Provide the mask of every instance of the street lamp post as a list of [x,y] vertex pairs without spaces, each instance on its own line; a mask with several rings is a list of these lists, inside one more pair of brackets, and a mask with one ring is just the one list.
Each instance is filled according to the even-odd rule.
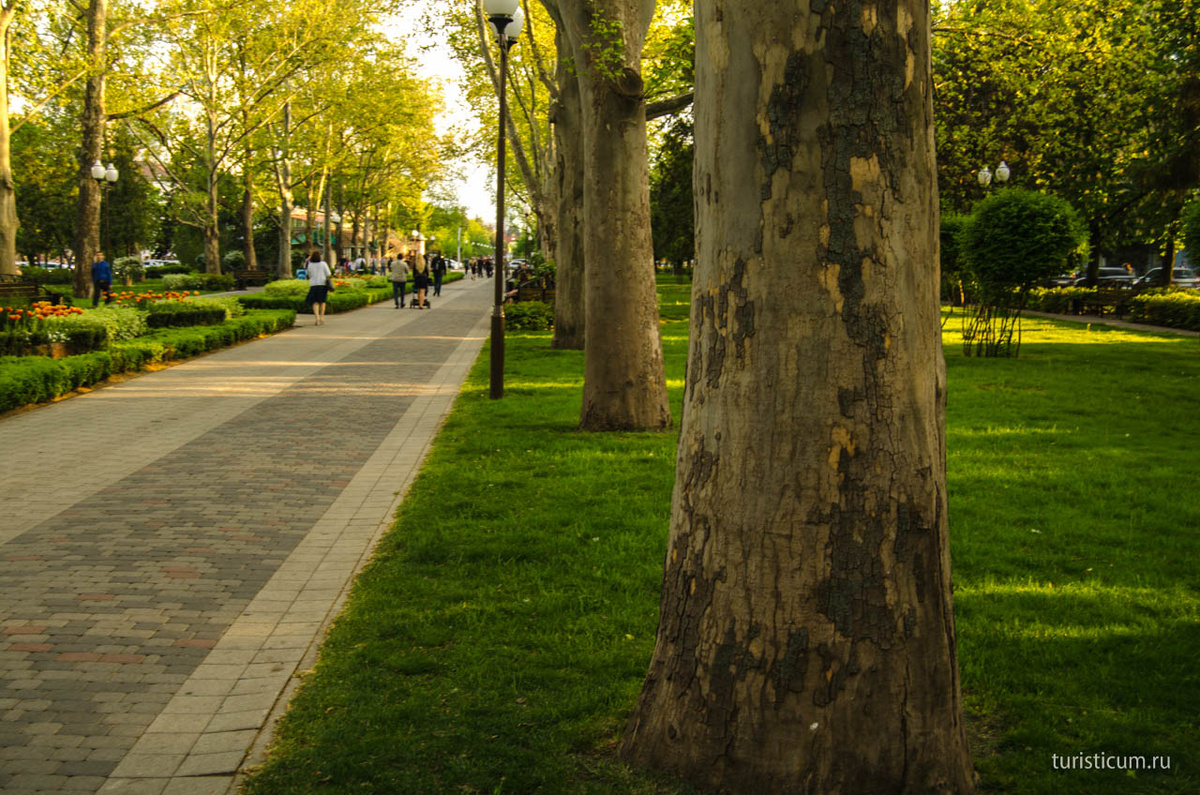
[[[995,179],[998,183],[1002,184],[1007,182],[1010,176],[1010,170],[1005,161],[1001,161],[994,173]],[[980,185],[986,189],[992,181],[993,177],[993,173],[986,164],[977,174]]]
[[504,241],[505,152],[506,144],[505,129],[507,108],[506,97],[507,57],[509,49],[515,44],[523,25],[524,13],[520,6],[520,0],[483,0],[484,10],[496,32],[500,55],[498,147],[497,162],[497,213],[495,259],[495,300],[492,319],[491,348],[490,399],[498,399],[503,396],[504,374],[504,346],[505,320],[503,311],[504,291]]
[[105,201],[106,189],[117,181],[119,173],[112,163],[108,164],[107,169],[100,160],[96,160],[91,168],[91,175],[100,186],[102,202],[105,210],[105,258],[112,257],[110,235],[109,212],[111,199]]

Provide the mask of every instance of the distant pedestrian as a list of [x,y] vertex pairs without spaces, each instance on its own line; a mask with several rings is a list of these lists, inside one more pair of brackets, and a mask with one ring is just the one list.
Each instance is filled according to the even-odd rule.
[[323,261],[320,253],[314,251],[310,257],[307,269],[307,277],[309,288],[307,302],[311,303],[316,320],[315,325],[323,325],[327,299],[332,275],[329,265]]
[[106,305],[111,302],[112,269],[109,263],[105,260],[103,252],[96,252],[92,266],[91,275],[93,286],[93,308],[98,307],[101,292],[105,293],[105,301]]
[[395,308],[399,309],[405,306],[405,302],[406,282],[409,275],[409,268],[407,263],[401,258],[398,257],[390,261],[390,270],[389,279],[392,285]]
[[446,261],[439,253],[434,259],[432,265],[434,296],[439,298],[442,285],[447,269]]
[[418,309],[428,308],[426,297],[426,292],[429,286],[430,281],[429,276],[429,267],[424,257],[417,255],[415,261],[413,279],[413,284],[414,300]]
[[484,266],[486,273],[487,278],[492,278],[494,271],[494,265],[491,259],[489,258],[484,260]]

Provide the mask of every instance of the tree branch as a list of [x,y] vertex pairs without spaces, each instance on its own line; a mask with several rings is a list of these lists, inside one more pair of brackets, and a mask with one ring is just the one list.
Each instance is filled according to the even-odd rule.
[[646,109],[646,117],[648,121],[672,114],[687,108],[694,102],[694,92],[688,92],[677,96],[647,104]]
[[165,97],[149,105],[140,108],[113,114],[107,114],[107,120],[120,120],[130,117],[141,116],[154,110],[172,101],[183,93],[177,90]]

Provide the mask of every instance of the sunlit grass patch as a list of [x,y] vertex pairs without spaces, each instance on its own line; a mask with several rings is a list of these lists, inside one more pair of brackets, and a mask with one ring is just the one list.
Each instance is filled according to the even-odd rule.
[[[525,333],[509,338],[506,398],[488,400],[485,350],[391,531],[326,642],[317,672],[309,677],[284,721],[268,766],[248,784],[250,793],[331,792],[678,793],[686,786],[624,768],[612,753],[645,673],[654,640],[673,476],[676,434],[578,434],[583,353],[550,349],[549,333]],[[1200,793],[1200,567],[1200,453],[1200,349],[1195,340],[1029,319],[1017,360],[965,359],[950,320],[945,336],[949,389],[947,416],[948,482],[959,657],[973,750],[984,793]],[[677,420],[684,380],[687,285],[660,279],[668,385]],[[1170,756],[1170,772],[1055,771],[1051,757],[1084,753]]]

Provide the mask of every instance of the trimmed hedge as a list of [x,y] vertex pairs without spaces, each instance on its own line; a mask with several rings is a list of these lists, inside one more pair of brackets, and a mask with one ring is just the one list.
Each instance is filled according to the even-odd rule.
[[543,331],[553,329],[554,313],[553,304],[537,301],[527,301],[507,305],[504,309],[506,328],[513,330]]
[[[385,290],[371,288],[361,289],[338,289],[329,295],[326,306],[326,312],[332,314],[349,311],[391,298],[391,291],[390,287]],[[299,314],[312,314],[312,306],[306,302],[306,296],[268,295],[265,292],[239,296],[238,300],[249,309],[290,309]]]
[[220,292],[234,290],[235,280],[233,276],[228,274],[189,273],[187,274],[167,274],[163,276],[163,290],[167,292],[186,290],[207,290]]
[[227,310],[222,306],[211,306],[199,305],[182,302],[165,302],[151,305],[148,309],[147,324],[150,328],[171,328],[203,325],[207,326],[222,323],[227,319]]
[[1127,291],[1080,287],[1059,288],[1037,289],[1031,291],[1027,308],[1034,311],[1062,314],[1074,311],[1073,302],[1086,299],[1107,301],[1104,309],[1114,308],[1119,300],[1129,299],[1128,321],[1189,330],[1200,331],[1200,292],[1178,288],[1152,289],[1134,295]]
[[147,266],[144,269],[146,279],[157,279],[169,274],[191,274],[195,272],[194,268],[190,266],[182,264],[177,265]]
[[[262,292],[238,296],[238,300],[248,309],[291,309],[300,314],[312,314],[312,307],[306,302],[307,282],[293,279],[269,283]],[[331,314],[349,311],[392,298],[392,290],[390,282],[380,275],[369,280],[352,278],[363,285],[339,287],[328,296],[326,312]],[[442,285],[465,278],[461,272],[446,275]],[[412,285],[411,280],[406,288],[411,292]],[[336,281],[342,281],[341,277],[335,276]],[[379,288],[372,284],[382,284]]]
[[1155,294],[1141,294],[1132,298],[1130,319],[1137,322],[1196,331],[1200,331],[1200,294],[1193,291],[1172,291]]
[[158,331],[126,342],[116,343],[106,350],[55,360],[40,356],[0,357],[0,411],[8,411],[28,404],[49,401],[76,388],[93,385],[117,373],[137,371],[152,363],[182,359],[268,333],[276,332],[294,325],[295,313],[290,311],[257,312],[218,325]]

